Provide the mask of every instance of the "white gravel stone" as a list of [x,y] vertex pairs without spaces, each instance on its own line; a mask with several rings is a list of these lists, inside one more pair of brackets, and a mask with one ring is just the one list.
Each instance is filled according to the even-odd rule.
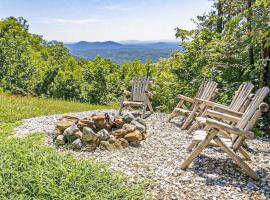
[[[212,147],[207,148],[202,153],[185,172],[179,168],[180,164],[189,154],[186,148],[191,141],[191,136],[180,130],[180,120],[175,119],[171,124],[166,122],[168,115],[163,113],[155,113],[146,119],[148,138],[140,143],[139,147],[128,147],[121,151],[110,152],[98,149],[93,152],[77,152],[69,150],[78,159],[94,158],[95,162],[101,161],[107,163],[111,171],[121,172],[127,175],[130,181],[136,183],[147,183],[147,190],[152,193],[155,199],[257,199],[270,199],[270,140],[265,138],[257,138],[247,142],[250,147],[249,151],[252,158],[248,163],[259,175],[261,180],[257,182],[245,175],[237,165],[232,162],[220,149]],[[52,137],[52,133],[58,120],[63,115],[52,115],[24,120],[22,125],[15,129],[15,135],[23,137],[34,132],[39,132],[44,131],[48,133],[46,140],[48,144],[53,146]],[[76,113],[75,115],[80,118],[88,116],[96,112],[115,112],[112,110],[107,111],[96,111]],[[69,151],[63,148],[59,148],[59,151]]]

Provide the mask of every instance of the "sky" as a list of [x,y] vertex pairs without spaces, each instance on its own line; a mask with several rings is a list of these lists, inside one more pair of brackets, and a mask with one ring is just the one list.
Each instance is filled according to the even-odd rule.
[[134,40],[171,40],[175,38],[175,27],[179,27],[190,30],[196,26],[190,19],[195,19],[198,14],[203,14],[211,9],[211,2],[208,0],[0,0],[0,20],[10,16],[23,17],[27,20],[30,26],[30,32],[41,35],[47,40],[56,40],[65,42],[88,41],[106,41],[111,40],[115,41]]

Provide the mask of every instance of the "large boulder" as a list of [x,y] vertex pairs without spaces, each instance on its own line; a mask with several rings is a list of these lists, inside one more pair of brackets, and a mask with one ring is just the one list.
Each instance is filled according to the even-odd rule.
[[127,113],[122,116],[123,120],[127,123],[129,123],[136,118],[134,116],[132,113]]
[[86,142],[90,141],[94,141],[98,139],[98,137],[96,133],[90,128],[88,127],[84,127],[83,130],[83,135],[82,140],[84,141],[88,141]]
[[127,133],[132,132],[136,129],[136,126],[131,124],[124,124],[122,128],[122,129],[126,131]]
[[67,143],[72,143],[73,141],[77,139],[77,137],[75,135],[76,132],[79,131],[79,130],[76,124],[75,123],[73,124],[69,127],[66,129],[65,130],[63,134],[67,140],[69,142]]
[[106,129],[103,129],[98,132],[97,133],[98,138],[101,140],[108,140],[110,138],[110,134],[109,133]]
[[64,130],[71,126],[71,125],[76,123],[77,121],[78,120],[67,118],[63,118],[59,120],[56,126],[56,130],[57,128],[62,134],[64,131]]
[[84,145],[83,151],[93,151],[97,148],[99,144],[99,140],[98,139],[93,141],[87,142],[85,142]]
[[72,147],[72,149],[81,149],[82,145],[82,141],[78,138],[77,139],[73,141],[71,145]]
[[113,133],[111,134],[117,138],[123,138],[127,133],[127,131],[123,129],[116,129],[116,130],[112,132]]
[[74,134],[76,138],[82,139],[83,137],[83,131],[82,133],[79,129],[79,131],[75,132],[75,134]]
[[65,139],[64,135],[58,135],[55,140],[55,143],[58,145],[64,145],[65,143]]
[[75,123],[74,122],[71,126],[66,129],[65,130],[63,134],[65,136],[70,136],[75,135],[76,132],[80,130],[79,129]]
[[143,136],[141,132],[138,130],[134,130],[136,131],[131,132],[127,134],[126,134],[124,138],[128,141],[131,142],[135,141],[139,141],[143,140]]
[[137,129],[141,132],[146,132],[146,126],[145,126],[137,121],[136,120],[133,120],[132,122],[131,120],[131,124],[135,126],[136,128]]
[[114,124],[115,119],[114,115],[109,113],[105,113],[105,119],[108,126],[112,127]]
[[89,127],[94,130],[95,130],[96,126],[95,128],[95,124],[94,121],[90,118],[85,118],[78,121],[78,128],[82,131],[84,127]]
[[117,139],[113,137],[112,137],[107,141],[115,147],[115,149],[122,150],[123,148],[120,140]]
[[109,151],[113,151],[116,150],[116,147],[112,144],[107,141],[101,141],[100,143],[100,147],[104,149]]
[[119,138],[120,143],[121,141],[121,145],[123,148],[127,148],[129,146],[129,142],[125,139],[123,138]]
[[92,120],[94,121],[95,125],[98,129],[102,129],[106,128],[106,119],[105,114],[100,114],[92,116]]
[[122,127],[125,123],[126,122],[122,119],[124,118],[118,117],[116,118],[115,118],[114,122],[117,128],[122,128]]
[[135,119],[135,120],[146,127],[146,123],[142,118],[138,117]]

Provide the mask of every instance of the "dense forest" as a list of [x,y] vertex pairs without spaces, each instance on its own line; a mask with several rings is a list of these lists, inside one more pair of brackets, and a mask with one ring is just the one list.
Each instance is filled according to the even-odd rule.
[[[252,81],[258,88],[266,85],[270,87],[270,0],[237,0],[233,1],[215,0],[212,8],[209,12],[197,17],[194,21],[196,29],[189,31],[176,27],[176,37],[182,39],[183,52],[174,52],[169,59],[161,59],[155,63],[150,60],[145,63],[137,60],[119,65],[101,57],[89,60],[74,58],[61,42],[47,42],[41,36],[29,33],[27,21],[22,18],[9,17],[0,21],[0,91],[16,94],[69,99],[98,104],[107,104],[113,102],[117,102],[123,89],[130,86],[130,81],[134,76],[143,75],[150,75],[154,82],[152,86],[154,107],[158,110],[170,111],[176,103],[175,95],[181,93],[188,95],[194,94],[203,77],[208,77],[218,82],[220,88],[219,92],[218,101],[224,103],[228,103],[233,93],[243,81]],[[265,122],[260,123],[260,129],[270,130],[269,120],[270,116],[268,112]],[[270,97],[267,102],[270,103]]]

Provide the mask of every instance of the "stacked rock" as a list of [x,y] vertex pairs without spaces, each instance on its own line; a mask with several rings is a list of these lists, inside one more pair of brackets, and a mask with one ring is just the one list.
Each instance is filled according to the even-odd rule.
[[129,146],[138,146],[141,141],[146,139],[146,125],[144,121],[139,118],[135,118],[133,114],[127,113],[122,116],[117,116],[116,118],[113,114],[105,113],[100,114],[94,114],[91,116],[81,119],[74,116],[67,115],[62,117],[58,122],[55,129],[54,134],[54,141],[56,145],[64,145],[68,144],[71,145],[72,149],[91,151],[95,150],[97,147],[110,151],[123,149]]

